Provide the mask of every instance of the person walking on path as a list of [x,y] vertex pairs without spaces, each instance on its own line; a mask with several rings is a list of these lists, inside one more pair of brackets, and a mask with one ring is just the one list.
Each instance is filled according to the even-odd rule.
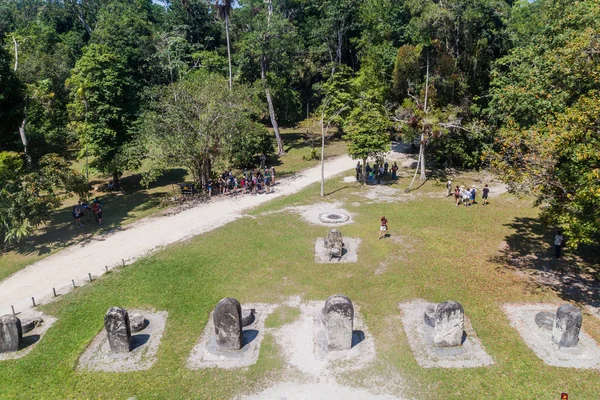
[[360,180],[360,176],[362,168],[361,165],[360,161],[358,161],[356,167],[355,166],[356,176],[356,181],[358,181]]
[[558,230],[554,241],[555,254],[555,258],[561,258],[561,251],[564,240],[564,239],[560,230]]
[[397,181],[397,175],[398,167],[396,162],[395,161],[391,169],[392,173],[392,178],[394,182]]
[[447,197],[451,196],[452,194],[452,178],[450,178],[447,182],[446,186],[447,192]]
[[384,167],[383,176],[386,177],[388,173],[388,169],[389,165],[387,161],[385,161],[383,167]]
[[488,184],[485,184],[485,186],[482,190],[482,205],[484,205],[489,204],[488,199],[489,193],[489,189]]
[[386,236],[388,228],[388,222],[384,215],[383,217],[382,215],[380,222],[380,230],[379,239]]

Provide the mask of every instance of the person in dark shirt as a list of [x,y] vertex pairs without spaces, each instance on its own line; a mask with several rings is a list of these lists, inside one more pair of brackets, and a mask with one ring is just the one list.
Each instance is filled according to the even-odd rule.
[[488,184],[486,184],[482,191],[482,205],[484,205],[488,204],[489,189]]

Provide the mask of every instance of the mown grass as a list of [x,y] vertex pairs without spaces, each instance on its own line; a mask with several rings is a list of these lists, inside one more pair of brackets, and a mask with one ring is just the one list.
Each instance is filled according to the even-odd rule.
[[[244,218],[186,242],[172,246],[43,307],[44,311],[58,317],[58,321],[36,348],[25,359],[0,363],[1,398],[122,399],[128,398],[221,399],[261,389],[283,378],[285,364],[274,338],[267,333],[257,364],[242,370],[211,369],[192,371],[186,369],[186,360],[206,324],[208,315],[220,298],[231,296],[245,302],[281,303],[291,296],[301,296],[305,300],[323,300],[336,292],[349,296],[359,307],[377,348],[377,361],[368,369],[338,377],[341,383],[369,386],[377,376],[400,382],[404,390],[396,395],[419,399],[551,399],[566,391],[575,399],[596,399],[600,390],[599,371],[556,368],[545,365],[522,341],[500,308],[506,302],[561,301],[557,294],[524,280],[498,260],[498,245],[516,235],[515,221],[524,218],[535,220],[537,212],[528,201],[493,196],[489,206],[455,207],[450,199],[442,197],[443,187],[432,180],[416,191],[414,200],[398,201],[391,203],[370,201],[360,195],[370,189],[336,179],[326,182],[326,201],[339,201],[355,215],[355,223],[340,228],[345,236],[362,238],[358,264],[315,264],[314,259],[314,239],[327,233],[327,228],[308,224],[295,213],[277,212],[288,206],[320,202],[317,184],[287,198],[277,199],[251,212],[254,218]],[[461,369],[422,369],[415,361],[399,318],[398,303],[417,298],[438,301],[451,299],[461,301],[476,332],[496,364],[483,368]],[[164,310],[170,312],[156,363],[149,371],[121,374],[81,372],[74,369],[78,358],[102,327],[103,314],[111,306]],[[298,312],[285,308],[270,317],[269,326],[276,327],[294,320]],[[383,214],[389,219],[391,237],[378,241],[378,218]],[[597,339],[600,334],[600,321],[586,314],[583,328]],[[543,237],[530,236],[538,250],[552,251]],[[406,188],[409,178],[404,178],[397,187]]]
[[[193,180],[186,168],[175,168],[170,170],[147,188],[140,184],[143,172],[148,169],[144,164],[139,171],[125,173],[122,178],[123,192],[94,192],[92,197],[99,197],[104,204],[103,210],[104,224],[101,226],[97,225],[91,215],[83,219],[84,227],[79,229],[73,224],[72,209],[79,199],[73,197],[66,199],[61,208],[53,213],[48,224],[39,228],[30,239],[18,246],[7,251],[0,251],[0,281],[29,265],[69,246],[89,239],[92,237],[126,225],[142,218],[156,214],[164,208],[160,200],[167,194],[177,192],[177,183]],[[270,166],[275,166],[279,178],[288,176],[316,165],[318,160],[304,161],[303,157],[309,154],[311,146],[304,138],[302,133],[295,129],[282,129],[282,135],[285,146],[286,154],[280,157],[274,157],[268,161]],[[344,154],[346,146],[343,141],[333,140],[328,142],[326,153],[328,158]],[[93,187],[98,187],[106,183],[111,179],[96,173],[89,176]],[[80,160],[72,166],[77,170],[84,170],[84,161]]]

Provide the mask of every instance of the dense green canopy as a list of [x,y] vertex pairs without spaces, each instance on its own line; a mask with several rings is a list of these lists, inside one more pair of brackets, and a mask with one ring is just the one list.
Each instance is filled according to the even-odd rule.
[[[278,126],[295,126],[310,114],[323,116],[349,140],[352,155],[360,158],[385,151],[384,136],[410,141],[420,140],[429,169],[476,168],[491,163],[516,192],[535,195],[549,222],[562,225],[576,241],[592,241],[598,230],[597,201],[598,180],[596,158],[583,156],[597,149],[593,110],[585,108],[596,100],[600,89],[599,57],[600,9],[597,0],[445,0],[242,0],[238,1],[170,0],[157,5],[151,0],[5,0],[0,7],[0,151],[16,152],[24,161],[23,174],[39,173],[44,155],[55,154],[68,162],[87,154],[93,157],[91,167],[118,180],[123,171],[138,167],[146,154],[147,137],[150,116],[161,107],[170,112],[168,98],[193,87],[199,97],[207,87],[219,95],[224,110],[244,109],[240,121],[252,133],[248,136],[232,134],[239,131],[223,132],[226,145],[217,163],[230,166],[251,161],[262,146],[265,128],[273,128],[279,155],[284,149]],[[181,133],[176,114],[169,114],[169,121],[161,121]],[[200,181],[208,179],[211,169],[194,175]],[[157,171],[176,164],[168,157]],[[214,86],[221,84],[234,93],[227,95]],[[534,162],[543,153],[545,163]]]

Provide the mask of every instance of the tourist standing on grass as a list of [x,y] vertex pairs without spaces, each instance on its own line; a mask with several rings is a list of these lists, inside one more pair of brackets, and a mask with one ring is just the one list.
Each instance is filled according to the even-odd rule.
[[394,164],[391,169],[392,173],[392,178],[394,182],[397,180],[397,175],[398,167],[395,161]]
[[461,197],[460,193],[460,189],[458,185],[457,185],[454,191],[455,201],[455,205],[458,206],[459,206],[460,199]]
[[488,204],[489,189],[488,184],[485,184],[485,186],[482,191],[482,205],[484,205]]
[[380,239],[386,235],[388,228],[388,222],[384,215],[382,216],[380,220],[380,230],[379,239]]
[[474,186],[471,190],[471,200],[472,204],[476,204],[476,194],[477,192],[475,187]]
[[447,192],[447,197],[451,196],[452,194],[452,179],[450,178],[447,182],[446,186]]
[[81,206],[81,202],[78,203],[78,204],[74,206],[72,214],[75,221],[76,226],[79,227],[83,226],[83,224],[81,221],[81,217],[83,213],[82,210]]
[[555,254],[555,258],[561,258],[561,251],[564,240],[562,233],[560,230],[558,230],[554,240]]
[[96,198],[95,198],[92,204],[92,212],[94,213],[96,221],[97,222],[98,222],[101,226],[103,222],[102,219],[103,215],[102,212],[102,208],[103,204]]
[[362,169],[360,161],[358,161],[356,167],[355,166],[356,176],[356,181],[359,181],[360,177],[360,174]]

